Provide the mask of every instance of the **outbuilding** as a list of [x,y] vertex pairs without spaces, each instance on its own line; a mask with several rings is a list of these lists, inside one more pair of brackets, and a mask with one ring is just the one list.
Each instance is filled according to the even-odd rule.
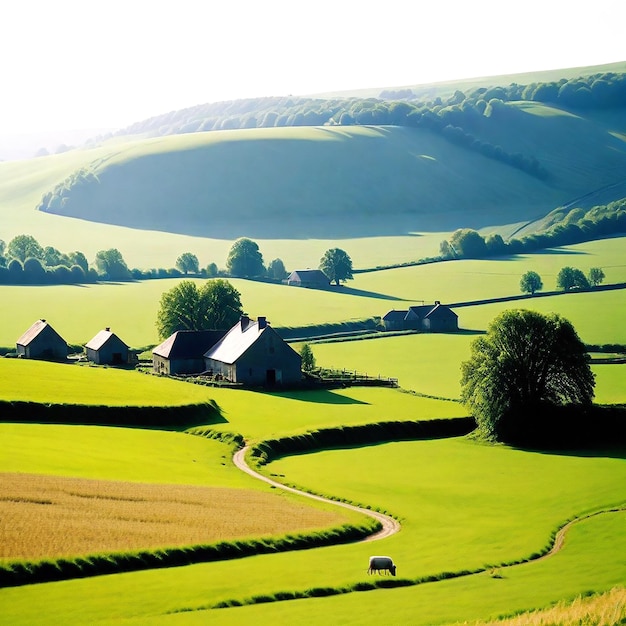
[[323,271],[316,269],[306,269],[304,270],[296,270],[291,273],[286,280],[287,284],[291,286],[295,286],[313,288],[328,288],[330,285],[330,280]]
[[272,387],[278,385],[293,385],[302,381],[301,356],[283,340],[269,324],[265,317],[260,317],[255,321],[244,315],[236,325],[232,327],[224,337],[205,354],[205,364],[206,370],[219,375],[232,382],[248,385]]
[[54,329],[45,319],[40,319],[33,324],[16,342],[16,351],[19,357],[34,359],[62,361],[68,357],[68,344]]
[[204,353],[226,335],[226,330],[203,330],[199,331],[183,330],[175,332],[163,342],[153,349],[153,369],[155,373],[167,375],[196,374],[202,373],[205,369]]
[[458,316],[450,307],[443,305],[437,300],[433,305],[420,305],[408,307],[408,310],[399,311],[393,310],[388,312],[383,318],[383,322],[386,330],[416,330],[426,332],[453,332],[458,331]]
[[129,361],[129,347],[114,333],[108,327],[98,332],[85,346],[87,360],[97,364],[118,365],[127,364]]

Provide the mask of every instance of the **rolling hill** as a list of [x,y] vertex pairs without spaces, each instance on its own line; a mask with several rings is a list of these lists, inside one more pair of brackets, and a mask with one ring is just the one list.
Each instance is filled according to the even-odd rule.
[[[532,233],[542,225],[542,219],[559,206],[588,208],[626,196],[626,104],[614,96],[610,106],[565,107],[562,102],[538,102],[536,82],[524,90],[513,82],[506,93],[493,78],[473,83],[467,96],[452,95],[450,99],[409,111],[409,104],[372,99],[343,101],[342,106],[353,113],[351,124],[299,125],[312,122],[313,111],[295,114],[283,126],[188,132],[178,123],[192,112],[174,113],[154,122],[177,118],[177,134],[147,137],[150,124],[138,124],[134,131],[146,130],[143,135],[121,134],[66,153],[22,161],[0,163],[0,237],[6,241],[24,232],[63,250],[79,248],[89,256],[102,249],[117,247],[132,266],[147,268],[170,264],[185,249],[221,265],[230,241],[242,235],[265,241],[266,260],[278,255],[290,263],[312,266],[328,246],[375,237],[388,237],[389,259],[371,258],[366,263],[401,262],[435,254],[442,234],[464,226],[505,235]],[[228,112],[244,108],[249,116],[251,103],[233,102]],[[622,74],[605,74],[617,85],[626,84]],[[388,124],[400,110],[404,116],[397,124]],[[533,100],[510,99],[528,93]]]
[[532,220],[575,198],[622,182],[626,171],[626,139],[618,134],[622,128],[609,129],[591,120],[543,104],[503,105],[489,116],[474,120],[471,132],[510,153],[534,155],[548,173],[545,180],[449,141],[446,137],[426,129],[391,126],[298,127],[207,132],[148,139],[119,147],[87,164],[46,196],[41,208],[52,214],[146,230],[150,229],[206,237],[232,239],[244,235],[263,238],[319,238],[330,233],[340,238],[399,235],[417,231],[443,231],[465,226],[476,228]]

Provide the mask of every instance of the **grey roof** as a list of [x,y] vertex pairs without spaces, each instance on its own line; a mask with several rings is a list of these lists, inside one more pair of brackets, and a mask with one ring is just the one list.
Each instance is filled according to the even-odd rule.
[[425,317],[435,317],[439,316],[458,317],[458,315],[453,311],[448,306],[437,303],[427,314]]
[[107,328],[98,332],[85,346],[86,348],[94,350],[98,350],[102,348],[107,342],[113,338],[118,340],[121,343],[128,348],[124,342],[119,339],[116,335]]
[[260,327],[258,321],[247,320],[247,323],[238,322],[221,340],[205,353],[205,358],[216,360],[224,363],[231,364],[235,363],[261,336],[265,332],[276,332],[265,324]]
[[41,319],[33,323],[29,329],[22,334],[16,343],[18,345],[27,346],[38,336],[45,330],[48,329],[62,341],[64,341],[53,328],[49,325],[45,319]]
[[395,322],[404,320],[408,312],[407,310],[390,310],[383,318],[384,321],[391,321]]
[[330,284],[330,280],[325,273],[318,269],[306,269],[302,270],[294,270],[289,276],[287,280],[289,281],[312,282]]
[[158,346],[153,349],[153,354],[170,359],[187,359],[202,358],[205,352],[217,343],[227,332],[223,330],[214,330],[192,331],[177,331],[174,333]]

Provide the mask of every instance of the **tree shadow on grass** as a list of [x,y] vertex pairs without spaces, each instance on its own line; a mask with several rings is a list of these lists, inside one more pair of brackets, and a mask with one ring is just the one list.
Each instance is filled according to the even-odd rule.
[[322,389],[315,389],[313,390],[292,391],[284,392],[264,392],[269,396],[294,400],[305,402],[324,404],[345,405],[367,405],[370,403],[345,396],[334,391]]
[[321,287],[317,290],[336,293],[346,295],[356,296],[393,301],[411,301],[401,297],[392,295],[391,295],[349,287],[345,285],[330,285],[327,287]]

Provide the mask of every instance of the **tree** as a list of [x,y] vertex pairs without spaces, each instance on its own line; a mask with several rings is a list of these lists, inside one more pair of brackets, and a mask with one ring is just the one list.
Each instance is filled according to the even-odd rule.
[[605,277],[604,271],[600,268],[594,267],[590,269],[587,277],[589,283],[592,287],[596,287],[602,283]]
[[557,287],[565,291],[572,289],[585,289],[590,287],[586,277],[581,270],[567,266],[560,270],[557,276]]
[[231,328],[239,319],[243,311],[240,299],[240,294],[228,281],[221,279],[214,279],[207,282],[198,289],[196,282],[189,280],[183,280],[176,286],[162,294],[156,324],[160,338],[164,339],[179,330],[209,330],[213,329],[224,330]]
[[199,262],[197,256],[189,252],[185,252],[177,258],[175,266],[184,274],[186,275],[190,272],[196,274],[198,273],[199,269]]
[[41,283],[45,281],[46,277],[46,269],[44,268],[40,259],[33,257],[28,257],[23,264],[23,269],[29,281],[33,283]]
[[6,246],[4,240],[0,239],[0,256],[3,256]]
[[570,404],[590,405],[593,399],[595,382],[585,347],[577,335],[571,323],[557,314],[546,315],[530,310],[507,310],[491,321],[486,334],[472,341],[470,359],[462,363],[461,399],[476,419],[480,433],[490,439],[506,440],[513,424],[520,424],[522,428],[536,416],[543,413],[539,407],[555,407]]
[[57,249],[51,246],[46,246],[43,250],[43,260],[45,265],[49,267],[55,267],[64,264],[65,259],[63,254]]
[[536,291],[542,290],[543,286],[541,278],[536,272],[532,271],[528,271],[521,277],[520,284],[520,289],[522,293],[529,293],[533,296]]
[[335,281],[335,285],[339,285],[341,281],[345,281],[353,278],[352,271],[353,271],[351,257],[343,250],[338,248],[334,248],[326,251],[320,261],[319,269],[324,272],[331,282]]
[[207,276],[212,277],[216,277],[218,274],[218,269],[217,265],[213,262],[208,264],[207,269],[206,267]]
[[116,248],[97,252],[95,260],[95,264],[99,271],[109,280],[126,280],[130,278],[130,272],[120,252]]
[[42,248],[35,238],[30,235],[18,235],[10,241],[7,247],[6,256],[11,259],[17,259],[23,264],[26,259],[30,257],[41,259],[43,259],[43,250]]
[[316,365],[316,361],[312,350],[309,344],[305,343],[302,347],[300,351],[300,355],[302,360],[302,370],[306,372],[310,372],[314,370]]
[[467,258],[481,258],[487,255],[487,247],[484,239],[477,231],[467,228],[455,230],[450,239],[450,245],[456,256]]
[[89,265],[86,257],[81,251],[75,251],[68,254],[68,258],[72,265],[76,265],[80,266],[85,274],[89,271]]
[[269,277],[276,280],[281,280],[285,278],[287,274],[283,261],[279,258],[278,258],[271,261],[268,266],[267,271]]
[[265,271],[262,254],[260,253],[258,245],[253,241],[247,238],[239,238],[233,244],[229,251],[226,263],[227,270],[232,276],[249,277],[255,277],[263,275]]

